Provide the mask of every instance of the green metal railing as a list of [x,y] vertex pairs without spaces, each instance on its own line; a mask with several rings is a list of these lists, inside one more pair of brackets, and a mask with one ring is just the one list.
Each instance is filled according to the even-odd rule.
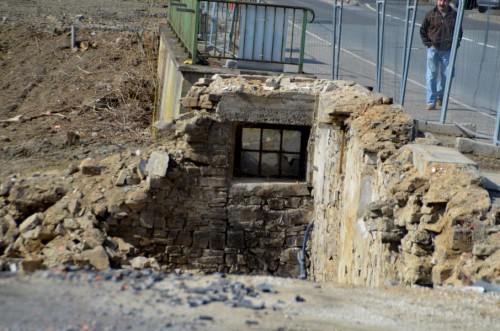
[[303,72],[304,52],[307,23],[311,23],[314,19],[314,12],[308,8],[235,1],[217,0],[202,1],[198,0],[171,0],[168,11],[168,21],[195,63],[201,58],[232,59],[242,61],[298,65],[298,72]]

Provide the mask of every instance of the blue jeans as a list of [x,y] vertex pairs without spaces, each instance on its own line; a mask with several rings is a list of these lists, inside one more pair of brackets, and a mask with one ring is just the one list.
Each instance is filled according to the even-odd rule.
[[[446,79],[446,72],[449,62],[451,50],[439,51],[435,47],[430,47],[427,51],[427,58],[426,81],[426,101],[428,105],[435,105],[438,98],[442,100],[445,87]],[[438,83],[438,77],[440,74],[439,81]]]

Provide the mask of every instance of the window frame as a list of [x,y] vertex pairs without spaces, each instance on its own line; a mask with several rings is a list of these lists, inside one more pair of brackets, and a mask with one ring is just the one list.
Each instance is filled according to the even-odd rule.
[[[307,172],[308,143],[311,131],[311,127],[307,126],[297,125],[271,124],[262,124],[238,123],[235,129],[235,148],[233,168],[233,176],[236,177],[268,178],[289,179],[304,181],[306,180]],[[291,152],[283,151],[283,131],[297,131],[301,133],[300,142],[300,152]],[[299,157],[299,166],[298,175],[287,176],[282,174],[282,154],[297,154]],[[267,176],[262,174],[262,156],[266,153],[276,153],[278,156],[278,175]],[[257,152],[259,156],[257,174],[252,174],[243,172],[241,164],[242,156],[242,152]],[[248,128],[260,129],[259,149],[246,149],[242,147],[243,130]],[[280,138],[279,151],[271,150],[265,150],[263,147],[263,133],[265,129],[274,130],[279,131]]]

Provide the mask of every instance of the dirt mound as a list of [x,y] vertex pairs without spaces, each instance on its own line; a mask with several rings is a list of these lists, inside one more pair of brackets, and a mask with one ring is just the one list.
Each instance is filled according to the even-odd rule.
[[[165,18],[165,10],[161,4],[154,5],[139,1],[125,2],[88,3],[82,4],[73,0],[63,6],[58,1],[31,1],[23,5],[13,1],[8,1],[1,6],[2,20],[0,27],[0,112],[0,149],[3,155],[0,161],[0,173],[2,177],[15,173],[28,173],[44,168],[58,167],[74,160],[110,154],[127,146],[136,146],[150,143],[152,114],[154,101],[157,52],[157,27]],[[76,27],[75,48],[71,47],[71,23]],[[122,7],[122,12],[115,10]]]

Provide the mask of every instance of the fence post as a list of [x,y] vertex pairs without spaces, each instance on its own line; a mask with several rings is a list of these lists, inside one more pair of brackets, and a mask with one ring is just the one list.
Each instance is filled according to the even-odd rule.
[[457,15],[457,19],[455,25],[452,46],[451,48],[450,61],[448,64],[447,71],[447,78],[443,95],[442,106],[440,117],[440,123],[443,124],[445,123],[451,85],[452,80],[453,76],[457,50],[458,46],[458,40],[460,31],[462,27],[462,23],[464,12],[464,5],[465,1],[460,1]]
[[[409,64],[411,53],[411,48],[413,40],[413,36],[415,24],[415,19],[417,10],[418,2],[417,0],[414,0],[414,5],[410,7],[410,0],[407,0],[406,9],[405,34],[403,56],[403,65],[401,81],[400,88],[400,104],[404,106],[404,101],[405,95]],[[413,12],[412,19],[411,32],[409,32],[410,16],[410,12]]]
[[377,26],[377,53],[376,76],[376,86],[375,90],[380,93],[381,89],[381,72],[383,64],[383,48],[384,38],[385,16],[385,0],[377,0],[376,4],[377,6],[377,18],[376,22]]
[[299,57],[298,73],[303,73],[303,67],[305,47],[305,40],[307,25],[307,15],[308,11],[307,10],[303,10],[302,24],[301,35],[301,41]]
[[497,146],[500,145],[500,95],[497,107],[497,113],[496,124],[493,139],[493,144]]
[[194,7],[195,12],[194,31],[194,35],[191,48],[192,48],[192,64],[196,64],[197,62],[197,51],[198,41],[200,14],[200,9],[199,0],[196,0],[195,3],[195,9]]
[[[333,0],[333,14],[332,27],[333,25],[332,34],[332,69],[331,80],[339,80],[340,52],[341,48],[342,20],[343,4],[343,0]],[[338,26],[338,34],[337,31],[337,24]],[[338,17],[338,23],[337,20],[337,15]]]

